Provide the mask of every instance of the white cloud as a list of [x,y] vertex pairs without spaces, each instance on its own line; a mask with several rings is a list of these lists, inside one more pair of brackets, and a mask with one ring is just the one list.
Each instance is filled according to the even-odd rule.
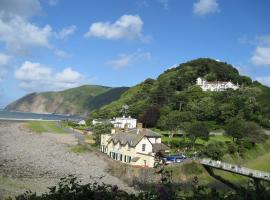
[[142,52],[138,51],[132,54],[122,54],[116,59],[108,61],[107,64],[115,68],[116,69],[120,69],[125,68],[134,64],[140,61],[146,60],[150,60],[151,58],[151,54],[148,52]]
[[255,47],[251,56],[250,61],[253,65],[253,67],[256,66],[260,67],[258,66],[270,67],[270,35],[260,35],[253,38],[254,39],[249,38],[246,36],[241,37],[239,40],[240,43],[243,44],[247,45],[251,45]]
[[52,69],[39,63],[29,62],[31,61],[27,61],[22,64],[22,66],[15,71],[15,78],[20,81],[19,86],[24,89],[30,91],[37,91],[60,90],[75,87],[80,85],[84,83],[84,77],[78,72],[70,68],[66,68],[61,72],[54,73]]
[[269,86],[270,88],[270,76],[267,76],[263,77],[256,77],[256,81],[257,80],[263,84]]
[[0,66],[5,66],[10,62],[11,56],[3,53],[0,53]]
[[139,15],[122,15],[117,21],[113,23],[107,22],[96,22],[92,24],[89,28],[89,32],[85,33],[85,37],[89,38],[90,37],[96,37],[108,39],[126,39],[131,40],[139,38],[140,39],[145,38],[142,34],[143,22]]
[[72,26],[66,27],[61,30],[60,31],[57,35],[58,38],[60,39],[64,39],[71,35],[76,31],[76,26],[74,25],[70,25]]
[[259,46],[257,47],[256,47],[255,51],[252,57],[251,56],[251,61],[254,65],[259,66],[270,66],[270,46],[268,47]]
[[217,0],[199,0],[199,1],[193,4],[193,13],[196,15],[202,16],[207,14],[219,12],[220,11],[219,7],[219,3],[218,5]]
[[48,48],[50,46],[49,43],[49,38],[52,34],[52,29],[49,25],[45,25],[45,26],[41,28],[31,23],[19,16],[15,15],[13,15],[13,17],[7,20],[4,20],[0,15],[0,42],[4,42],[9,50],[16,53],[24,53],[29,50],[29,47],[44,47]]
[[10,66],[9,66],[11,58],[11,56],[6,54],[0,53],[0,81],[2,81],[4,76],[5,75],[7,71]]
[[0,3],[0,11],[5,12],[5,14],[9,14],[9,13],[17,15],[22,17],[26,17],[30,16],[35,15],[41,12],[42,8],[39,0],[1,0]]

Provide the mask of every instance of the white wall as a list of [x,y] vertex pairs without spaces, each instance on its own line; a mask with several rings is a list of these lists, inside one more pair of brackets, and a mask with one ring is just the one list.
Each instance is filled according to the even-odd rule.
[[[135,151],[136,149],[136,152],[145,154],[152,153],[152,145],[149,140],[145,137],[136,145]],[[145,151],[142,151],[142,144],[145,144]]]
[[152,144],[159,143],[161,143],[161,138],[148,138]]
[[128,128],[133,129],[131,128],[136,128],[137,124],[137,120],[132,118],[117,118],[112,122],[114,125],[114,127],[123,128],[125,128],[125,124],[129,125],[128,126]]

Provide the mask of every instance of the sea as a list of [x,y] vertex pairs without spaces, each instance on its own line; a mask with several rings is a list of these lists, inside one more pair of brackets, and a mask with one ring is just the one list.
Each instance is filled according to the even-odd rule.
[[66,120],[79,121],[84,119],[84,118],[80,116],[70,115],[52,114],[42,113],[38,113],[22,112],[14,111],[0,110],[0,120],[50,120],[57,121]]

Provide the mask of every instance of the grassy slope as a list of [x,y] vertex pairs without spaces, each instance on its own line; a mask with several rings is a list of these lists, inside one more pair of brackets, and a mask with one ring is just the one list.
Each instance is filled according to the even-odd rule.
[[80,113],[84,112],[87,108],[86,106],[86,102],[90,102],[94,97],[106,92],[111,88],[107,87],[91,85],[84,85],[86,86],[81,86],[79,87],[66,90],[59,92],[49,92],[41,93],[40,95],[48,99],[48,101],[47,105],[50,106],[50,102],[53,102],[57,96],[63,98],[63,100],[59,107],[64,109],[69,107],[72,105],[73,107],[74,105],[76,110]]
[[35,102],[38,106],[37,98],[44,100],[45,112],[52,112],[70,114],[70,113],[85,114],[93,110],[110,103],[118,99],[124,91],[125,92],[128,88],[126,87],[112,88],[103,86],[91,85],[86,85],[75,88],[69,89],[63,91],[57,92],[52,92],[34,93],[27,95],[8,105],[5,109],[12,110],[17,110],[22,104],[24,108],[23,112],[24,111],[30,110],[31,107]]
[[46,121],[30,121],[25,124],[26,128],[27,128],[34,132],[39,133],[49,132],[58,133],[64,133],[66,132],[62,129],[56,124],[58,122]]

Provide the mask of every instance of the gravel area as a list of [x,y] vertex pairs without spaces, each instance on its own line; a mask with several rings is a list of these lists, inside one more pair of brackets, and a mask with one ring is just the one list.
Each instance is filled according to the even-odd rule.
[[[39,193],[47,191],[47,187],[55,185],[61,177],[71,174],[75,175],[84,182],[103,182],[109,184],[116,184],[121,188],[130,192],[134,192],[133,188],[128,187],[124,182],[117,178],[112,176],[106,172],[107,167],[107,163],[98,152],[92,152],[80,154],[77,154],[70,151],[70,147],[77,144],[79,141],[70,134],[42,133],[44,134],[31,133],[23,127],[23,123],[19,122],[0,122],[0,200],[2,195],[15,195],[20,194],[27,190],[30,190]],[[101,175],[104,178],[100,179]]]

